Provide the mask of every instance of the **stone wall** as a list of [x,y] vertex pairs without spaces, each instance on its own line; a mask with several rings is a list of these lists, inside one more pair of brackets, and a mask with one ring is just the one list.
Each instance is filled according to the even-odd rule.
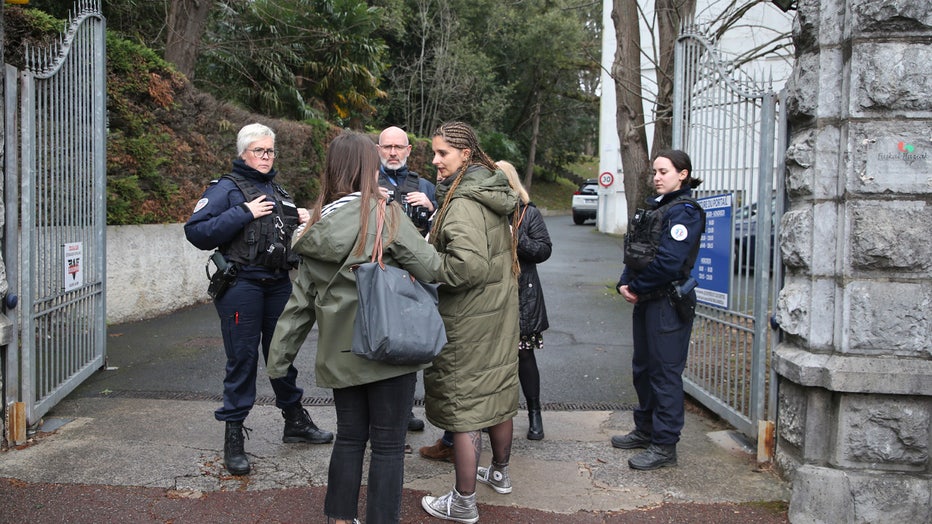
[[[106,230],[106,282],[105,295],[107,324],[113,324],[141,320],[164,315],[191,305],[207,302],[209,298],[206,292],[208,283],[205,267],[210,252],[197,249],[186,240],[182,223],[174,224],[131,226],[108,226]],[[0,314],[0,344],[4,330],[4,325]],[[1,268],[0,278],[5,284],[5,270]]]
[[779,378],[777,463],[794,482],[789,514],[791,522],[932,522],[932,468],[929,457],[932,416],[932,246],[929,230],[932,213],[932,3],[927,0],[799,0],[794,32],[797,56],[787,107],[792,133],[786,157],[789,207],[782,224],[781,253],[788,272],[776,315],[786,336],[773,359]]

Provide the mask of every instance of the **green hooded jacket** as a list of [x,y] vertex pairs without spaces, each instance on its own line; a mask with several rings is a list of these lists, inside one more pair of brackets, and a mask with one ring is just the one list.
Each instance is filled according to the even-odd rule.
[[[370,203],[368,235],[362,256],[353,254],[360,231],[360,207],[364,200],[357,198],[323,217],[295,241],[294,250],[302,259],[293,283],[293,291],[278,321],[271,344],[267,367],[270,378],[284,377],[314,324],[318,324],[319,334],[315,369],[317,387],[340,388],[370,383],[418,371],[428,365],[399,366],[371,361],[351,353],[353,326],[358,304],[355,275],[350,268],[354,265],[369,262],[375,240],[377,209],[374,202]],[[383,235],[383,261],[387,264],[404,268],[421,281],[435,282],[442,260],[433,247],[429,245],[397,205],[392,203],[386,211]],[[395,237],[389,242],[391,223],[398,223]]]
[[[519,314],[517,280],[512,270],[512,241],[510,217],[516,208],[517,198],[502,171],[492,172],[482,166],[471,166],[462,176],[433,235],[432,242],[443,257],[440,275],[439,306],[446,327],[448,343],[424,374],[426,414],[429,421],[438,427],[456,432],[472,431],[497,424],[516,416],[518,400],[518,368]],[[443,202],[451,185],[442,182],[437,189],[437,202]]]

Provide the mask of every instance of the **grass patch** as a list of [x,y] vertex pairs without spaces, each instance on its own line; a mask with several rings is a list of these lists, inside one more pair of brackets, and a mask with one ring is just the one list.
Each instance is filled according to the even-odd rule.
[[546,209],[550,211],[569,211],[572,204],[572,194],[576,190],[576,186],[569,179],[558,177],[553,181],[547,181],[535,179],[529,192],[532,201],[539,209]]
[[[572,204],[572,195],[577,189],[577,184],[569,179],[561,176],[556,176],[551,180],[545,180],[543,176],[535,178],[529,191],[531,199],[538,208],[554,211],[570,211]],[[565,166],[568,171],[583,178],[596,178],[598,169],[598,159],[593,158]]]
[[598,159],[592,159],[585,162],[578,162],[565,166],[568,170],[585,179],[596,178],[598,177],[598,167],[599,169]]

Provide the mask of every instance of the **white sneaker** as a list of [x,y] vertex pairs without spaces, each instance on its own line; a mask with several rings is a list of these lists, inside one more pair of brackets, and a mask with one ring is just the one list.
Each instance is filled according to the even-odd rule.
[[499,494],[508,494],[512,492],[512,485],[507,470],[507,466],[500,469],[493,465],[488,468],[479,466],[477,470],[477,479],[478,481],[491,487]]
[[423,509],[431,515],[438,518],[468,524],[475,524],[479,519],[476,503],[476,494],[465,496],[461,495],[454,489],[447,494],[440,497],[424,496],[421,501]]

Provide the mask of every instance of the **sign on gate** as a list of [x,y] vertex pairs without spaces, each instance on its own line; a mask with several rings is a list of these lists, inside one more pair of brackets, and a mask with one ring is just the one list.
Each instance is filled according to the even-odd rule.
[[64,246],[64,272],[64,291],[70,291],[80,288],[83,284],[84,277],[83,264],[83,245],[80,241],[73,243],[66,243]]
[[7,86],[18,86],[17,99],[5,100],[5,113],[18,102],[19,141],[12,146],[19,151],[18,179],[7,174],[6,188],[18,188],[18,201],[8,202],[4,249],[11,259],[20,261],[17,274],[12,278],[11,294],[19,295],[18,338],[15,370],[11,365],[3,372],[15,375],[16,386],[5,400],[23,403],[27,425],[37,425],[47,412],[104,364],[106,356],[106,29],[100,0],[78,0],[67,28],[49,49],[26,54],[23,71],[7,70]]
[[707,211],[707,229],[693,274],[698,282],[696,317],[693,327],[689,358],[683,374],[685,391],[752,439],[759,437],[759,421],[773,419],[776,395],[768,389],[769,343],[779,339],[770,336],[769,318],[780,270],[773,262],[770,237],[779,222],[779,216],[771,213],[771,204],[783,196],[780,178],[774,176],[782,157],[774,152],[785,150],[786,117],[777,110],[784,112],[783,96],[773,92],[770,82],[760,82],[743,73],[724,74],[732,70],[700,28],[687,28],[676,41],[672,148],[690,152],[693,166],[701,166],[703,184],[693,192]]
[[706,213],[706,227],[700,241],[700,249],[692,274],[697,281],[697,300],[714,307],[727,308],[729,304],[730,286],[731,281],[730,274],[732,247],[732,216],[733,194],[725,194],[697,199],[698,203],[702,206]]

